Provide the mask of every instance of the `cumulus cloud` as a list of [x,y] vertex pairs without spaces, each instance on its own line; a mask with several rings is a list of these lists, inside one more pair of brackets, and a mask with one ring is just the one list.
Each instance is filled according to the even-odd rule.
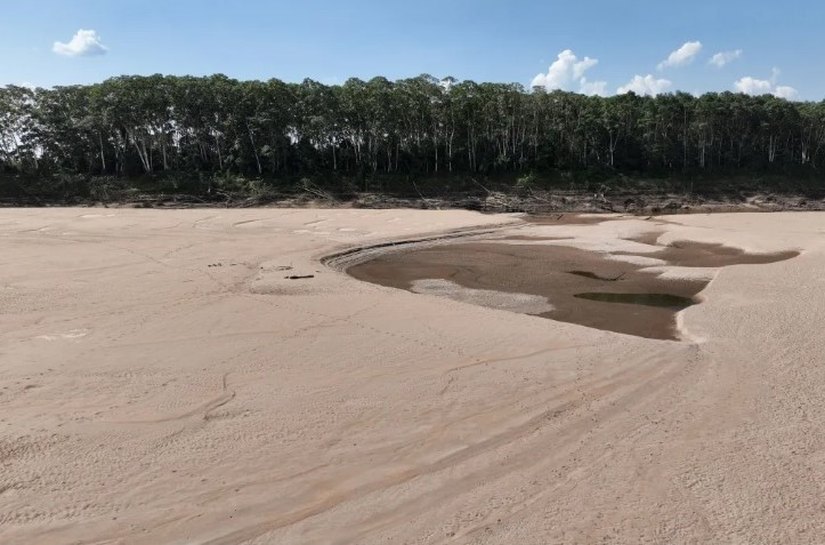
[[700,53],[703,47],[700,41],[695,41],[693,42],[687,42],[678,49],[672,52],[667,59],[661,62],[658,66],[658,70],[663,70],[666,68],[680,66],[687,64],[693,61],[696,56]]
[[794,88],[790,86],[776,86],[773,92],[775,96],[789,100],[795,100],[798,96],[798,91]]
[[733,84],[736,90],[742,93],[753,95],[768,94],[773,90],[773,85],[771,81],[767,80],[761,80],[748,76],[740,79]]
[[531,87],[542,87],[548,90],[572,90],[576,89],[585,94],[605,94],[606,82],[599,81],[591,82],[585,77],[585,73],[598,64],[598,60],[588,57],[580,59],[571,50],[567,49],[558,54],[557,58],[550,66],[547,72],[536,75],[532,80]]
[[738,49],[736,50],[719,52],[713,55],[713,57],[709,60],[709,64],[716,66],[717,68],[721,68],[730,63],[742,57],[743,51],[744,50]]
[[583,77],[580,81],[580,93],[591,96],[595,95],[602,96],[607,96],[607,82],[603,81],[597,81],[591,82]]
[[68,43],[56,42],[53,45],[53,52],[61,55],[73,57],[78,56],[89,56],[102,55],[106,53],[107,49],[101,42],[100,37],[95,30],[88,30],[80,29],[71,39]]
[[759,79],[748,76],[741,78],[734,83],[734,89],[739,92],[751,95],[758,95],[771,94],[777,97],[789,100],[795,100],[798,96],[798,92],[795,88],[785,85],[778,85],[778,80],[780,73],[779,68],[773,68],[771,79],[767,80]]
[[666,91],[672,86],[672,82],[666,79],[658,79],[649,73],[647,76],[636,75],[631,81],[617,89],[617,94],[625,94],[629,92],[633,92],[639,95],[648,95],[655,96]]

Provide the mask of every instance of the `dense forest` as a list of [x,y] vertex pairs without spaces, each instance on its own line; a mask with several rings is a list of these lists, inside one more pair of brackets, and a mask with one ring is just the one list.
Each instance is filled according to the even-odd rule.
[[125,180],[175,180],[191,192],[210,192],[215,181],[233,177],[268,184],[309,176],[327,180],[360,180],[397,176],[447,179],[459,176],[520,178],[554,173],[613,172],[635,177],[714,176],[767,173],[815,178],[825,162],[825,102],[792,102],[772,96],[750,96],[725,92],[696,97],[685,92],[648,97],[631,93],[609,97],[589,96],[560,91],[528,90],[517,84],[478,83],[422,76],[393,82],[380,77],[366,81],[351,79],[342,85],[325,85],[318,82],[238,81],[223,76],[181,77],[155,75],[117,77],[98,84],[37,89],[15,86],[0,87],[0,174],[7,192],[46,192],[51,183],[55,192],[93,191],[97,179],[129,185]]

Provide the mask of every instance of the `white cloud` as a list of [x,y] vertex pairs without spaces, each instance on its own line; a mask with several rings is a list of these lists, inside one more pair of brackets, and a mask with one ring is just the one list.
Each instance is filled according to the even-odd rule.
[[778,68],[772,68],[772,75],[770,80],[764,80],[758,79],[748,76],[741,78],[734,83],[734,89],[739,92],[751,95],[758,95],[771,94],[777,97],[789,100],[795,100],[798,96],[798,92],[794,87],[783,85],[777,85],[779,76],[781,72]]
[[789,100],[795,100],[798,96],[798,92],[795,88],[788,86],[777,86],[774,90],[773,94],[778,97],[783,98]]
[[702,44],[698,41],[687,42],[678,49],[672,52],[667,59],[663,61],[658,65],[658,69],[662,70],[669,67],[674,67],[684,65],[692,62],[702,49]]
[[584,76],[580,81],[580,93],[590,96],[596,95],[601,96],[607,96],[607,81],[599,81],[589,82]]
[[585,76],[586,72],[598,64],[598,60],[587,57],[580,59],[571,50],[567,49],[558,54],[557,58],[550,66],[547,72],[536,75],[532,80],[531,87],[542,87],[548,90],[573,90],[576,86],[580,92],[587,94],[604,94],[607,82],[588,82]]
[[617,94],[625,94],[631,91],[639,95],[650,95],[655,96],[666,91],[672,86],[672,82],[666,79],[658,79],[652,75],[648,74],[647,76],[636,75],[631,81],[617,89]]
[[106,53],[107,49],[101,42],[100,37],[95,30],[89,30],[79,29],[68,43],[54,42],[52,50],[56,53],[61,55],[74,57],[77,56],[87,56],[102,55]]
[[577,62],[573,64],[573,76],[575,79],[579,79],[583,77],[586,71],[598,64],[598,60],[586,57],[581,61]]
[[761,80],[748,76],[742,78],[734,83],[735,89],[739,92],[752,95],[767,94],[772,92],[773,84],[768,80]]
[[744,50],[739,49],[731,51],[725,51],[717,53],[710,59],[709,64],[716,66],[717,68],[721,68],[730,63],[742,57],[743,51]]
[[773,67],[772,69],[771,82],[776,85],[778,79],[781,74],[781,70],[777,67]]

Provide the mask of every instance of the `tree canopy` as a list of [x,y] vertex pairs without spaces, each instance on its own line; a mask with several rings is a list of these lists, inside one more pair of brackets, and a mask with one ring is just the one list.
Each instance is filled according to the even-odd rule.
[[561,91],[528,90],[519,85],[436,79],[427,75],[392,82],[379,76],[368,81],[352,78],[342,85],[327,85],[308,79],[296,84],[279,81],[239,81],[220,75],[205,77],[152,76],[119,76],[98,84],[36,89],[14,86],[0,87],[0,172],[36,175],[61,173],[126,177],[172,172],[195,175],[226,173],[265,178],[316,173],[338,173],[342,175],[476,173],[574,171],[600,167],[635,173],[722,172],[820,168],[825,164],[825,103],[793,102],[771,96],[749,96],[727,92],[694,96],[683,92],[644,98],[631,93],[609,97],[587,96]]

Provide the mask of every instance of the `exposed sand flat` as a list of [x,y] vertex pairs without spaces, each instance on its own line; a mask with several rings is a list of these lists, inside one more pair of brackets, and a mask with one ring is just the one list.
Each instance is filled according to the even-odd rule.
[[412,292],[440,296],[454,300],[502,310],[507,310],[526,314],[537,315],[551,311],[555,308],[543,297],[529,294],[505,293],[495,290],[483,290],[463,287],[451,281],[439,279],[415,280],[412,284]]
[[[682,241],[660,246],[649,233],[631,240],[616,238],[617,231],[579,227],[575,236],[533,238],[526,235],[542,229],[529,224],[517,228],[522,235],[513,236],[510,229],[472,238],[474,242],[454,238],[434,242],[429,240],[347,253],[342,264],[337,258],[331,261],[355,278],[376,284],[449,298],[492,308],[510,310],[620,333],[665,340],[681,340],[686,336],[679,326],[679,312],[700,301],[697,296],[723,267],[741,264],[762,264],[782,261],[799,256],[799,251],[751,253],[726,245]],[[582,250],[597,237],[598,250]],[[422,289],[421,283],[436,289]],[[639,239],[651,240],[647,243],[637,243]]]
[[[699,303],[682,312],[679,322],[690,343],[644,339],[364,283],[319,264],[321,257],[349,247],[519,220],[460,211],[264,210],[198,210],[176,211],[46,209],[0,211],[0,544],[259,544],[486,543],[490,544],[667,543],[822,543],[825,538],[825,297],[825,213],[703,215],[535,226],[549,242],[602,251],[624,251],[655,227],[659,244],[687,240],[763,253],[802,249],[801,256],[771,264],[737,265],[718,270]],[[657,265],[657,273],[678,275],[681,269]],[[524,234],[516,227],[501,232],[502,237]]]

